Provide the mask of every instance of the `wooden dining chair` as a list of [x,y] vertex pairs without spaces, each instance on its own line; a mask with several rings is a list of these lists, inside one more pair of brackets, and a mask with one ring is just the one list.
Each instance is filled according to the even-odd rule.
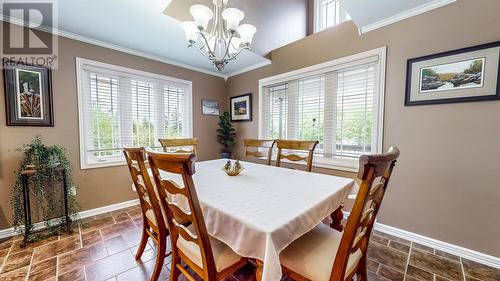
[[[197,156],[197,151],[198,139],[196,138],[184,138],[180,139],[159,139],[160,144],[162,145],[163,149],[164,152],[175,153],[193,153]],[[187,148],[191,148],[189,150],[185,149]]]
[[321,224],[295,241],[281,253],[280,258],[284,272],[292,278],[301,281],[328,281],[351,280],[357,275],[357,281],[367,281],[367,251],[370,235],[381,203],[394,167],[400,153],[397,148],[391,147],[386,154],[360,156],[358,177],[361,181],[360,189],[349,217],[344,231],[340,232],[325,225]]
[[[279,167],[281,166],[281,160],[286,159],[295,162],[304,161],[307,163],[306,170],[310,172],[312,171],[312,165],[313,161],[314,151],[319,142],[317,141],[307,141],[285,140],[276,140],[276,144],[278,148],[278,153],[276,162],[276,166]],[[291,153],[283,154],[282,149],[288,150],[299,151],[307,152],[307,156],[303,156],[296,154]]]
[[[192,177],[195,172],[194,162],[196,157],[194,154],[177,154],[159,153],[148,149],[147,154],[155,182],[162,198],[166,198],[166,213],[170,231],[172,253],[171,280],[178,280],[181,273],[189,280],[195,280],[194,276],[184,266],[183,262],[204,280],[211,281],[223,279],[245,265],[247,261],[232,251],[228,246],[216,239],[209,238]],[[161,171],[182,176],[182,186],[173,180],[162,176]]]
[[123,151],[130,173],[138,195],[141,208],[143,221],[142,228],[142,233],[141,240],[135,257],[138,261],[141,258],[147,244],[148,238],[151,238],[157,245],[157,252],[155,266],[152,274],[150,280],[155,281],[159,278],[167,252],[167,237],[169,234],[158,198],[148,172],[146,164],[146,156],[144,148],[134,148],[124,147]]
[[[267,157],[266,159],[266,163],[267,165],[271,165],[273,147],[275,143],[275,140],[270,140],[248,139],[244,139],[245,151],[245,159],[248,159],[249,157],[260,158]],[[259,151],[259,148],[263,148],[267,149],[267,153],[262,153],[264,152]]]

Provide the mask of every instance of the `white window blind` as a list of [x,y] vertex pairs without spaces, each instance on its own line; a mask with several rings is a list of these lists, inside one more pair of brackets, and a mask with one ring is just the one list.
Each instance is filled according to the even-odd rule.
[[191,94],[191,82],[168,77],[82,59],[77,59],[79,93],[81,164],[82,168],[88,168],[118,165],[125,163],[121,151],[122,146],[159,146],[158,138],[192,137]]
[[381,75],[381,63],[378,56],[371,57],[352,61],[335,66],[293,75],[293,79],[287,80],[286,75],[281,75],[279,83],[275,84],[271,80],[262,88],[260,137],[266,139],[313,140],[319,141],[316,151],[315,163],[330,166],[356,168],[359,155],[380,152],[380,143],[382,131],[380,105],[383,94],[380,93]]
[[339,24],[343,22],[351,19],[349,15],[344,8],[340,0],[315,0],[315,32],[318,32]]

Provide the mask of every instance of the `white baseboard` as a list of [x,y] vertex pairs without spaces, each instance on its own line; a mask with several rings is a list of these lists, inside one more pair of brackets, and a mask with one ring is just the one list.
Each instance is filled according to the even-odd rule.
[[482,264],[500,269],[500,258],[459,246],[414,233],[393,227],[378,223],[376,223],[374,229],[378,231],[414,242],[420,244],[442,251],[467,259],[473,261],[477,262]]
[[[127,201],[119,203],[98,208],[84,211],[78,213],[79,218],[86,218],[105,213],[137,205],[140,203],[138,199],[133,200]],[[14,236],[17,234],[13,227],[8,229],[0,230],[0,239],[2,239]],[[43,222],[34,224],[35,231],[41,229],[45,227]]]
[[[500,258],[482,253],[477,251],[466,248],[428,237],[390,226],[378,223],[376,219],[374,229],[380,232],[387,234],[413,242],[439,250],[473,261],[489,266],[500,269]],[[349,212],[344,211],[344,219],[348,220]]]

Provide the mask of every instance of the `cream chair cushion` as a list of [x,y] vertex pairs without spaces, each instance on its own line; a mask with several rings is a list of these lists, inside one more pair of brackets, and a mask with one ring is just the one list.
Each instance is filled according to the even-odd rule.
[[[241,260],[241,257],[232,250],[232,249],[222,242],[210,236],[210,243],[211,245],[217,272],[220,272]],[[199,246],[196,243],[186,240],[179,235],[177,242],[177,246],[179,250],[198,266],[203,269],[203,266],[201,254]],[[191,225],[190,229],[193,234],[192,226]]]
[[[284,250],[280,256],[280,260],[283,266],[303,276],[310,280],[317,281],[329,281],[333,265],[340,243],[342,236],[342,232],[339,232],[321,223],[311,231],[307,233],[295,241]],[[354,253],[350,255],[345,275],[346,276],[353,272],[362,257],[362,253],[359,249]]]

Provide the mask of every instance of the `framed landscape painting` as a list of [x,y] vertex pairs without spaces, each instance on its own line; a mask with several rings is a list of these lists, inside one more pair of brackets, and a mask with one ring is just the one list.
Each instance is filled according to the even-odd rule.
[[234,96],[236,97],[231,97],[230,101],[231,115],[231,121],[233,122],[246,121],[252,121],[252,94],[244,94],[246,95]]
[[37,126],[54,127],[53,116],[53,107],[51,81],[51,68],[19,64],[9,61],[4,61],[3,65],[4,69],[5,93],[7,126]]
[[405,102],[405,106],[461,102],[480,101],[500,99],[500,42],[493,43],[456,50],[442,53],[408,60],[407,67],[407,81]]
[[214,100],[208,100],[202,99],[202,115],[216,116],[220,116],[219,102]]

